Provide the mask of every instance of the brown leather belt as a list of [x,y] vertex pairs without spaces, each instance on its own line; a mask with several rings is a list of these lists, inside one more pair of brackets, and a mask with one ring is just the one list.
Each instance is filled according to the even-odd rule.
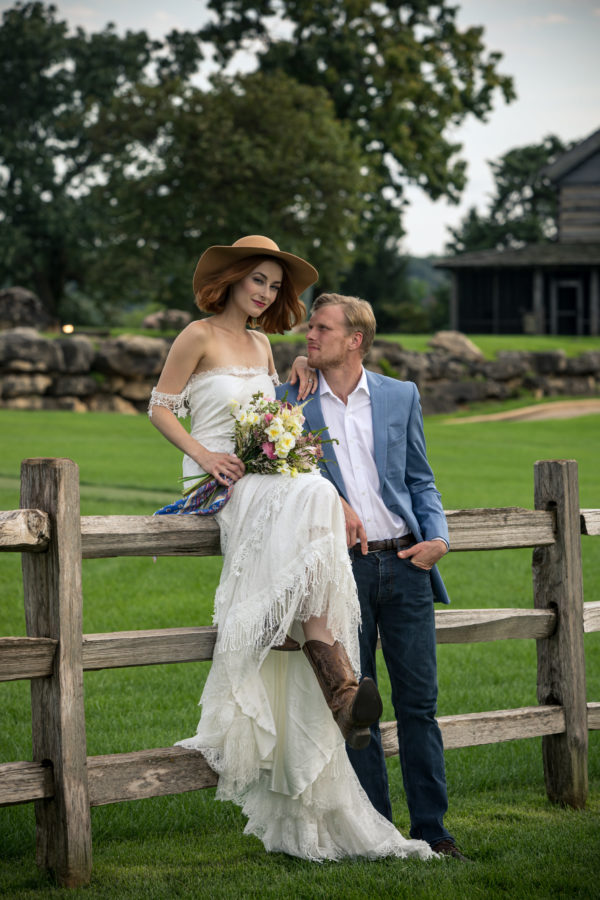
[[[416,543],[416,539],[412,533],[409,533],[400,537],[374,541],[368,541],[367,547],[369,552],[396,550],[408,547]],[[352,548],[353,551],[362,555],[361,544],[357,542]]]

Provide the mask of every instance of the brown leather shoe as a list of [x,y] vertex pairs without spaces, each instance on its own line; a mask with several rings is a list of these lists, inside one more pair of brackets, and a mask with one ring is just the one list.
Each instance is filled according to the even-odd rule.
[[344,738],[353,749],[362,750],[370,743],[370,733],[369,726],[382,715],[382,702],[375,682],[367,677],[358,683],[344,647],[337,641],[332,645],[316,640],[305,641],[303,649],[314,671],[326,701]]
[[473,862],[462,853],[450,839],[444,839],[430,846],[433,851],[441,855],[451,857],[463,862]]
[[271,649],[281,651],[299,651],[301,647],[298,641],[286,634],[285,641],[281,644],[272,646]]

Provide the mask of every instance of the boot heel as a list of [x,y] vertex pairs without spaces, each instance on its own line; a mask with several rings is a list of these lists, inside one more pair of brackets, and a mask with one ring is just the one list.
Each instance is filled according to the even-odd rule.
[[377,687],[374,681],[366,675],[360,683],[352,706],[352,719],[357,725],[364,726],[368,726],[372,724],[380,718],[383,710],[381,698]]
[[371,737],[370,729],[367,727],[363,728],[353,728],[348,735],[346,739],[347,744],[354,750],[363,750],[369,745]]

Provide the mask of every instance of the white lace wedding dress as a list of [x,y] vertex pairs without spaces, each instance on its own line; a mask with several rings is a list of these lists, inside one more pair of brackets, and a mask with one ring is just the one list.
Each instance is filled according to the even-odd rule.
[[[212,665],[201,698],[202,714],[196,735],[177,744],[200,751],[219,776],[217,797],[239,803],[248,819],[245,831],[259,836],[268,851],[280,851],[309,860],[337,859],[348,856],[415,856],[425,859],[434,855],[426,842],[404,839],[391,823],[376,812],[363,791],[346,755],[344,740],[326,704],[310,664],[303,653],[270,650],[288,634],[303,643],[302,622],[314,615],[326,615],[331,633],[344,645],[356,672],[359,667],[358,634],[360,611],[346,545],[343,511],[335,488],[317,472],[297,476],[248,474],[236,483],[231,499],[216,516],[221,532],[223,571],[215,599],[214,623],[219,627]],[[257,390],[274,397],[274,386],[266,369],[228,368],[193,375],[181,396],[154,395],[153,401],[192,417],[191,433],[209,450],[230,452],[233,448],[233,421],[228,408],[232,398],[244,404]],[[203,474],[195,462],[184,456],[184,475]]]

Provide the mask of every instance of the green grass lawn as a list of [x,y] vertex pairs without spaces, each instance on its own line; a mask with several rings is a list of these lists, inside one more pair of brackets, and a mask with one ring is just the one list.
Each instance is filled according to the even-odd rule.
[[[586,811],[554,808],[546,801],[539,738],[446,752],[450,805],[446,823],[475,863],[468,867],[447,861],[427,864],[394,860],[312,864],[265,852],[257,839],[243,836],[243,817],[235,806],[215,802],[211,790],[92,809],[94,868],[91,887],[72,893],[87,898],[248,897],[355,898],[364,897],[598,897],[598,860],[600,856],[600,734],[590,733],[590,798]],[[142,418],[100,414],[2,412],[0,416],[0,510],[18,507],[20,459],[35,456],[69,456],[80,465],[82,514],[148,514],[176,495],[180,455]],[[600,507],[599,416],[569,420],[447,425],[443,416],[425,420],[429,452],[446,509],[492,506],[533,506],[533,462],[545,458],[578,459],[581,507]],[[88,632],[209,624],[221,559],[142,559],[84,560],[84,630]],[[197,705],[209,662],[85,673],[88,754],[92,755],[165,746],[194,732],[198,715]],[[531,640],[439,646],[440,715],[511,707],[536,703],[536,650]],[[454,608],[532,607],[530,550],[451,554],[441,563]],[[32,804],[0,809],[0,892],[11,898],[42,898],[58,891],[35,867],[35,830]],[[0,761],[32,758],[28,682],[0,683]],[[0,634],[25,634],[19,557],[4,553],[0,559]],[[585,599],[600,599],[600,538],[582,538]],[[585,637],[588,700],[600,700],[600,634]],[[395,822],[406,833],[408,821],[397,757],[388,761]],[[384,718],[391,718],[389,686],[383,677]]]

